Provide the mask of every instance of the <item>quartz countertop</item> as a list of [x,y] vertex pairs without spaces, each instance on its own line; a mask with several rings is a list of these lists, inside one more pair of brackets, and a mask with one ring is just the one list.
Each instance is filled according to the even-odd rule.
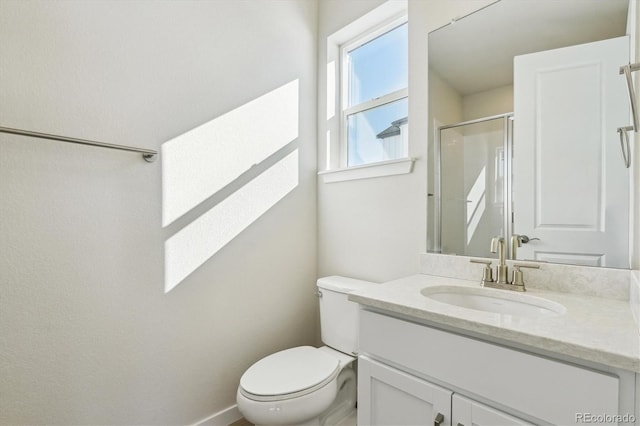
[[[556,316],[527,317],[487,312],[464,308],[436,301],[421,295],[421,289],[442,285],[480,288],[480,282],[422,274],[418,274],[353,292],[348,296],[350,300],[365,306],[440,325],[491,337],[503,341],[510,342],[634,372],[640,372],[640,334],[633,318],[629,301],[615,300],[529,288],[525,294],[549,300],[563,305],[567,310],[564,314]],[[506,292],[510,290],[496,290]]]

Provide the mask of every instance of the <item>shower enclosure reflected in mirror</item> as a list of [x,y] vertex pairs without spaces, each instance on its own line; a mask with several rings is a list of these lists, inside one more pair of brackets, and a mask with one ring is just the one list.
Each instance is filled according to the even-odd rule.
[[[436,213],[439,226],[435,227],[436,233],[436,246],[439,252],[488,257],[491,255],[487,242],[497,235],[503,235],[503,229],[511,230],[511,223],[505,219],[510,216],[510,183],[505,177],[509,175],[510,164],[505,160],[510,157],[512,142],[511,114],[497,116],[439,127],[436,156],[439,160],[436,166],[437,183],[441,196],[436,199]],[[440,233],[440,228],[448,231]]]
[[624,78],[618,74],[619,67],[629,63],[629,39],[626,35],[628,0],[501,0],[429,34],[430,156],[428,250],[434,252],[472,256],[493,257],[488,247],[492,237],[519,235],[525,244],[517,251],[518,259],[624,268],[629,268],[629,173],[621,161],[617,127],[629,125],[629,107]]

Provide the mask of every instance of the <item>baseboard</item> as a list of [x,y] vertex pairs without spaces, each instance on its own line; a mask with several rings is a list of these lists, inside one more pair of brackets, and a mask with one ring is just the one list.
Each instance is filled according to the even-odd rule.
[[237,405],[234,405],[216,413],[197,422],[193,426],[227,426],[241,419],[242,416],[237,407]]

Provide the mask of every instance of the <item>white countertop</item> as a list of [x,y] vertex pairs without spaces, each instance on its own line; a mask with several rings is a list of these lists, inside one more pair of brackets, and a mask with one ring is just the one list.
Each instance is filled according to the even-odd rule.
[[531,318],[493,313],[464,308],[436,301],[423,296],[420,291],[426,287],[444,285],[480,288],[479,282],[460,279],[418,274],[353,292],[349,296],[350,300],[366,306],[397,314],[491,337],[613,367],[640,373],[640,334],[634,321],[629,302],[528,288],[525,294],[542,298],[562,304],[567,310],[563,315]]

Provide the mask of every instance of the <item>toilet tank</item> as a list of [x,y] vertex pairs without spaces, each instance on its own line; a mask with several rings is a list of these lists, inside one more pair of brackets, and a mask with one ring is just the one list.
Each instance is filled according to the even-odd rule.
[[358,304],[348,300],[348,294],[356,290],[362,289],[375,284],[371,282],[338,276],[330,276],[318,279],[317,283],[318,289],[321,325],[321,337],[324,344],[346,354],[356,355],[358,348]]

